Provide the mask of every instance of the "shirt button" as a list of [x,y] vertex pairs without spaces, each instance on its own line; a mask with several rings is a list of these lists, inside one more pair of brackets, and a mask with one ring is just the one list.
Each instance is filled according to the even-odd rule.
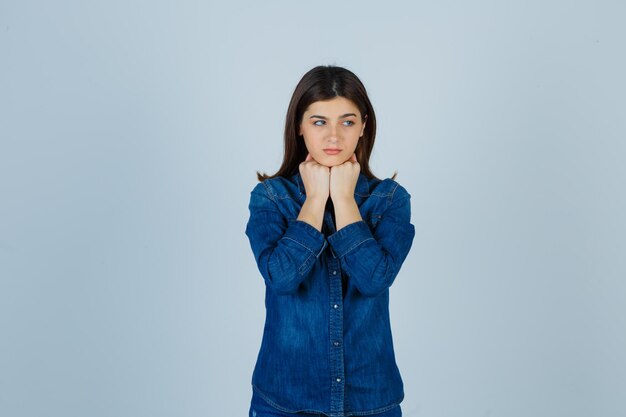
[[333,307],[336,309],[338,308],[338,305],[336,304],[335,303]]
[[339,346],[339,342],[337,341],[335,341],[334,344],[334,346]]
[[337,378],[336,380],[338,383],[341,382],[341,378]]
[[333,275],[336,275],[337,273],[337,272],[335,269],[333,272]]

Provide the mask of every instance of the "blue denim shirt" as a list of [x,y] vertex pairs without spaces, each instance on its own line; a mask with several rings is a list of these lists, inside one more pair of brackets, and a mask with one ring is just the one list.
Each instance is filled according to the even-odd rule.
[[332,207],[325,210],[322,232],[306,222],[297,219],[306,195],[301,177],[298,173],[290,178],[278,177],[259,182],[251,192],[249,206],[250,216],[245,231],[261,275],[264,279],[266,316],[263,337],[251,381],[253,389],[272,406],[286,412],[306,411],[341,417],[381,413],[394,407],[404,399],[403,382],[395,360],[389,314],[389,291],[411,247],[415,232],[410,220],[410,194],[393,179],[368,179],[363,173],[359,174],[354,196],[363,220],[348,224],[336,232]]

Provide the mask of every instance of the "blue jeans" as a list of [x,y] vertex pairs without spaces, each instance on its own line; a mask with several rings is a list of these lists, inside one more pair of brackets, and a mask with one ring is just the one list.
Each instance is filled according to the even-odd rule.
[[[253,390],[252,398],[248,417],[326,417],[326,414],[314,413],[306,413],[302,412],[298,413],[289,413],[281,411],[273,407],[269,404]],[[402,417],[401,405],[399,405],[386,412],[371,415],[371,417]]]

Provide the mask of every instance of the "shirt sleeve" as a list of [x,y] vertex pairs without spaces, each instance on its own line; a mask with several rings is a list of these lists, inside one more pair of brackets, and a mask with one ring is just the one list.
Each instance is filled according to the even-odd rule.
[[327,245],[324,235],[309,223],[295,219],[288,219],[279,211],[276,201],[269,193],[264,184],[258,183],[251,193],[249,206],[250,216],[245,231],[248,238],[259,270],[267,286],[271,287],[278,294],[291,294],[295,292],[302,281],[306,278],[315,262]]
[[410,195],[403,188],[400,192],[396,191],[392,202],[382,215],[377,225],[372,232],[366,222],[362,220],[349,224],[327,237],[328,242],[340,260],[343,269],[348,276],[363,295],[373,297],[378,295],[391,286],[411,248],[415,233],[415,228],[410,222]]

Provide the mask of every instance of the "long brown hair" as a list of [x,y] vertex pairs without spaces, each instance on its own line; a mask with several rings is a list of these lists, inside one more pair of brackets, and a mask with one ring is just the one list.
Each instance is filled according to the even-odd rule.
[[[284,136],[284,153],[282,165],[276,173],[272,175],[262,174],[257,171],[257,177],[259,181],[280,176],[288,178],[299,172],[299,164],[304,161],[308,152],[302,135],[298,135],[298,129],[305,111],[309,105],[317,101],[329,100],[338,96],[344,97],[355,103],[361,114],[362,122],[367,121],[363,135],[359,139],[355,150],[356,158],[360,166],[360,171],[369,178],[377,178],[371,171],[369,165],[369,158],[374,145],[376,130],[376,118],[373,108],[363,84],[355,74],[346,68],[330,65],[314,67],[303,76],[296,87],[290,101],[286,117]],[[396,171],[391,179],[395,179],[397,173]]]

